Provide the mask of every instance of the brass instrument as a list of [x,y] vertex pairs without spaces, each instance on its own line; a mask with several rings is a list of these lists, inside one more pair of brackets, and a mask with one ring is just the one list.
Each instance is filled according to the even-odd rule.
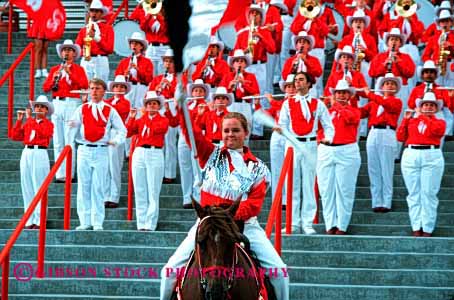
[[392,73],[392,67],[394,58],[395,50],[395,46],[394,44],[390,52],[389,53],[389,54],[386,65],[387,71],[387,73]]
[[254,47],[256,43],[256,42],[254,39],[254,32],[256,31],[255,20],[254,16],[251,17],[251,18],[249,30],[248,41],[248,47],[247,49],[252,59],[253,59],[254,55]]
[[162,0],[144,0],[141,2],[142,6],[142,7],[145,12],[145,14],[158,15],[162,8]]
[[360,47],[359,49],[360,43],[360,38],[361,34],[360,32],[356,32],[355,35],[354,43],[355,59],[353,65],[353,69],[356,71],[361,71],[361,64],[365,57],[365,53],[361,51]]
[[300,14],[309,19],[313,19],[319,15],[321,10],[321,6],[320,5],[319,0],[315,0],[315,6],[312,5],[312,3],[307,4],[306,1],[308,0],[302,0],[299,9]]
[[90,61],[91,59],[91,43],[93,39],[89,34],[93,26],[92,18],[90,17],[86,26],[86,34],[83,40],[83,49],[84,57],[85,61]]
[[444,44],[445,43],[447,39],[448,31],[446,31],[443,27],[443,30],[440,36],[439,41],[439,55],[437,64],[439,68],[440,72],[440,75],[443,76],[446,74],[447,68],[447,63],[448,57],[450,53],[449,49],[445,49]]
[[413,16],[416,12],[418,8],[418,6],[415,0],[398,0],[395,6],[395,12],[400,16],[406,18]]

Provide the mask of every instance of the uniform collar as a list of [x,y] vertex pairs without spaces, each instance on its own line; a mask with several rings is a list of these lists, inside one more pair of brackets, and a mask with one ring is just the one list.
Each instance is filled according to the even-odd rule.
[[[245,162],[251,161],[256,162],[258,162],[257,158],[252,153],[248,147],[244,146],[243,147],[243,158]],[[228,148],[225,146],[223,146],[221,150],[221,152],[226,153],[228,152]]]

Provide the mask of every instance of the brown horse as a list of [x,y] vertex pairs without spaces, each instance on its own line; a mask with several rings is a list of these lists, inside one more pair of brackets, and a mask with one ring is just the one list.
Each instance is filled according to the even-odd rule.
[[[241,233],[238,226],[233,218],[241,201],[236,201],[230,208],[210,207],[201,207],[197,202],[192,201],[200,221],[197,229],[195,250],[187,265],[184,277],[178,279],[177,292],[174,299],[185,300],[256,300],[263,299],[262,282],[260,275],[255,263],[246,250],[247,240]],[[274,291],[271,285],[266,281],[267,292],[269,300],[275,299]]]

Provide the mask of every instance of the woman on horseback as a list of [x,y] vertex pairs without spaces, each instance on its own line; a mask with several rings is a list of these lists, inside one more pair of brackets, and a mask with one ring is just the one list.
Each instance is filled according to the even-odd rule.
[[[200,206],[229,206],[237,199],[242,198],[234,217],[235,220],[244,222],[244,229],[243,233],[249,240],[251,249],[256,255],[263,269],[271,268],[279,270],[279,274],[270,279],[275,291],[277,300],[289,300],[289,280],[286,266],[274,248],[259,224],[257,217],[261,210],[270,178],[269,170],[264,162],[254,156],[248,147],[244,146],[244,141],[249,133],[246,117],[239,113],[228,113],[224,118],[222,124],[222,134],[223,146],[217,146],[206,140],[199,127],[193,125],[193,129],[200,167],[202,168],[202,183],[200,197]],[[161,281],[160,300],[169,300],[174,290],[177,279],[175,270],[184,267],[195,247],[195,238],[200,219],[198,219],[186,237],[161,271]],[[183,133],[187,138],[187,132],[183,125]]]

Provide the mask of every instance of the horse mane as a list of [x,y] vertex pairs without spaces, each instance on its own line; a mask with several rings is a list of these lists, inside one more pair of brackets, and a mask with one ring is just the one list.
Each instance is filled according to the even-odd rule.
[[232,216],[222,208],[213,206],[214,207],[205,207],[207,214],[211,218],[205,219],[207,223],[199,228],[198,239],[199,241],[203,241],[207,238],[214,241],[216,232],[221,232],[223,240],[227,243],[233,244],[242,240],[240,232],[238,225],[235,222]]

